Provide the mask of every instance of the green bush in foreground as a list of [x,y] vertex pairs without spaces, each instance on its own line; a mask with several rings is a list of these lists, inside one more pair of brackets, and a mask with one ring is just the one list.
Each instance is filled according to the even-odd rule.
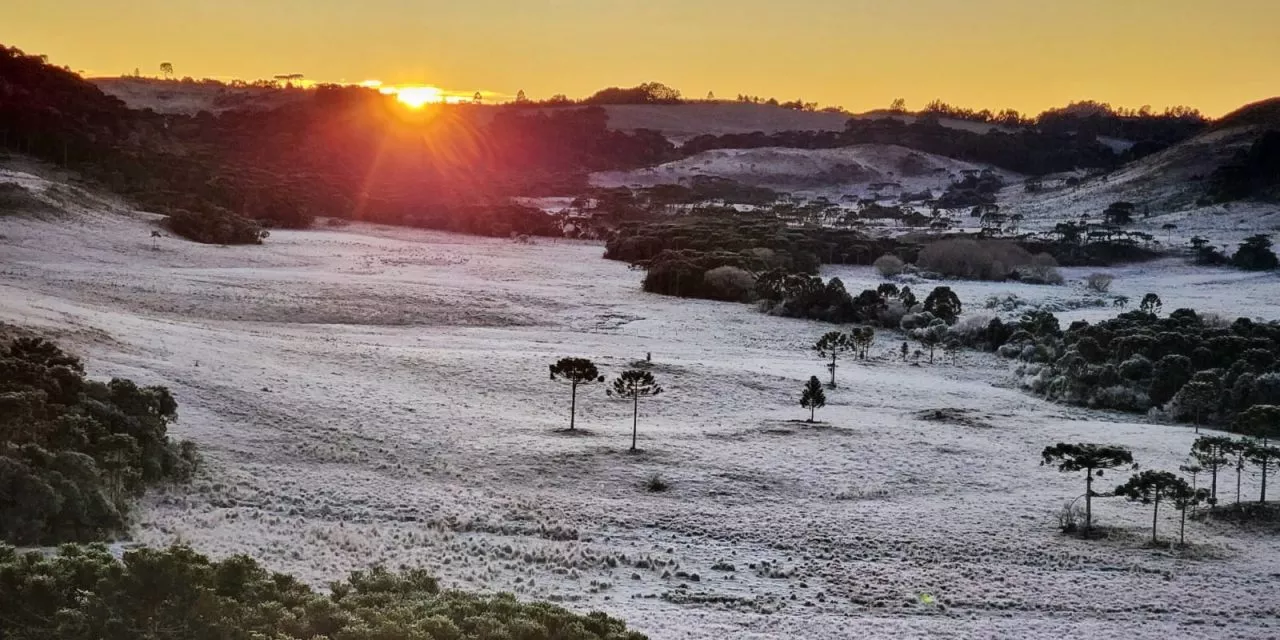
[[124,529],[131,504],[149,486],[188,479],[196,465],[195,448],[190,442],[176,443],[167,436],[168,425],[176,418],[177,404],[165,387],[140,387],[128,380],[114,379],[107,383],[86,379],[81,361],[41,338],[17,338],[0,351],[0,541],[22,545],[101,540]]
[[103,546],[66,545],[54,557],[39,553],[17,554],[12,547],[0,546],[0,636],[8,640],[138,640],[283,640],[287,639],[378,640],[447,640],[486,639],[534,640],[644,640],[643,634],[626,631],[625,623],[598,612],[583,616],[546,603],[523,603],[508,595],[485,596],[440,589],[435,579],[418,569],[395,573],[380,569],[353,573],[347,580],[330,584],[330,594],[320,594],[288,575],[269,573],[249,557],[235,556],[217,563],[187,548],[128,550],[119,561]]

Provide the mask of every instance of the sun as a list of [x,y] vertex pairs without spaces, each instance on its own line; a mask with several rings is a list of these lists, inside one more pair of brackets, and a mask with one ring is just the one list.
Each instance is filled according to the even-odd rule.
[[439,103],[445,99],[443,93],[439,88],[430,86],[413,86],[411,87],[398,87],[393,90],[397,100],[406,106],[412,109],[419,109],[428,104]]

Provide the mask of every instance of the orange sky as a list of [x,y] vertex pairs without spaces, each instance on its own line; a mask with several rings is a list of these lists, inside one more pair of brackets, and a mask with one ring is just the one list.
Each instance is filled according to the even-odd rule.
[[962,106],[1035,112],[1086,97],[1125,106],[1188,104],[1214,116],[1280,91],[1280,0],[698,0],[93,0],[6,0],[0,41],[93,75],[116,75],[136,69],[157,75],[159,62],[172,61],[178,76],[256,79],[284,73],[302,73],[314,80],[355,82],[373,78],[396,84],[427,83],[462,92],[480,90],[508,96],[523,88],[533,99],[561,92],[578,98],[604,86],[662,81],[698,98],[713,90],[721,99],[741,93],[814,101],[860,111],[883,107],[898,96],[916,109],[935,97]]

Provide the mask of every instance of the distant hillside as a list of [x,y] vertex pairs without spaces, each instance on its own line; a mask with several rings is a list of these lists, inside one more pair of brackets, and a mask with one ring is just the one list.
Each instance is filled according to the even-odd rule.
[[[872,190],[895,194],[928,190],[940,191],[959,179],[964,171],[990,169],[988,165],[965,162],[892,145],[869,144],[829,149],[766,148],[713,150],[655,167],[623,172],[606,172],[592,175],[592,184],[603,187],[622,186],[647,187],[662,184],[686,184],[696,176],[709,176],[729,179],[739,183],[785,191],[837,190],[862,196]],[[1004,173],[1006,179],[1021,178],[1014,174]]]

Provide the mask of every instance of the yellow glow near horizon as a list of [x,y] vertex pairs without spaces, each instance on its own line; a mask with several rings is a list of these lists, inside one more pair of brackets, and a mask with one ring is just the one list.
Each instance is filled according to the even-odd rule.
[[405,86],[403,87],[383,87],[379,90],[384,94],[394,95],[399,102],[412,109],[419,109],[428,104],[440,103],[445,101],[444,91],[435,86]]
[[3,2],[1,41],[90,75],[159,74],[160,62],[171,62],[178,77],[270,78],[281,73],[301,73],[322,82],[379,78],[392,87],[431,83],[462,102],[480,88],[488,101],[523,90],[532,100],[563,94],[577,99],[605,87],[660,81],[698,99],[710,92],[723,99],[745,94],[839,105],[857,113],[884,107],[899,96],[914,110],[937,98],[957,106],[1034,112],[1088,98],[1126,107],[1190,105],[1214,116],[1280,92],[1279,2],[1275,0],[849,0],[610,0],[558,0],[538,4],[513,0],[474,0],[464,3],[316,0],[59,0]]

